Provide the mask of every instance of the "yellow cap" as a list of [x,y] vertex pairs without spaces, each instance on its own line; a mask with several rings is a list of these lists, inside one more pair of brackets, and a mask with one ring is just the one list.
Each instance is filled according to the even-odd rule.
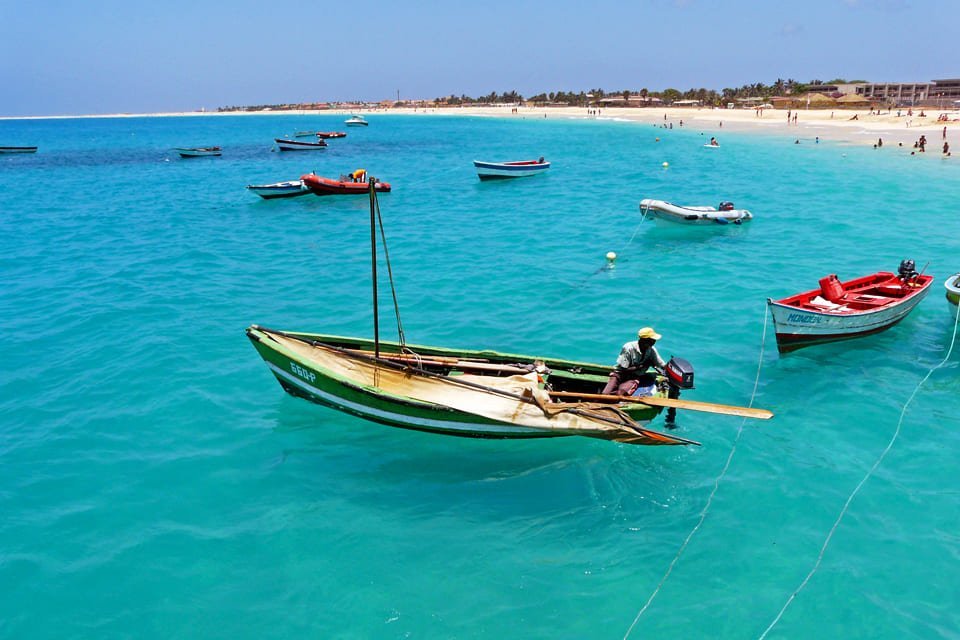
[[661,334],[656,333],[652,327],[643,327],[638,332],[638,339],[642,339],[645,338],[649,339],[658,340],[661,338]]

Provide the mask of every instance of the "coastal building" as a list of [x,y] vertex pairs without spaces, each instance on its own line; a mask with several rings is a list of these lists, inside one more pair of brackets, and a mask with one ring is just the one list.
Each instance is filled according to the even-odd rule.
[[920,106],[946,108],[955,106],[960,100],[960,78],[940,79],[925,83],[873,83],[856,86],[856,94],[872,101],[881,102],[898,106]]
[[946,79],[934,80],[931,88],[929,92],[929,99],[938,106],[943,107],[954,107],[960,104],[960,78]]
[[931,83],[870,83],[857,87],[856,94],[870,101],[879,102],[901,106],[919,104],[926,100],[931,86]]
[[595,101],[595,103],[602,107],[636,107],[659,106],[663,101],[659,98],[651,96],[644,96],[637,94],[631,94],[625,99],[623,95],[617,95],[605,97]]

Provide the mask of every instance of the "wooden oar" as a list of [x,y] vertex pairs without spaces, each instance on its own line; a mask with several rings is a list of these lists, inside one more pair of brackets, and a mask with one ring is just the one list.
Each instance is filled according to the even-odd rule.
[[768,419],[774,416],[769,410],[677,399],[664,398],[651,396],[627,396],[564,392],[555,392],[551,391],[549,396],[557,398],[574,398],[607,402],[626,402],[646,404],[652,406],[671,407],[675,408],[760,419]]

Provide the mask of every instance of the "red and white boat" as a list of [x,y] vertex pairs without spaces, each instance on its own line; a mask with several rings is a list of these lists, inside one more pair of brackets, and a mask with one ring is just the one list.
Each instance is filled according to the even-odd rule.
[[778,350],[784,353],[809,345],[854,338],[879,332],[891,327],[907,316],[929,291],[933,276],[916,273],[914,260],[903,260],[897,274],[882,271],[842,283],[833,273],[819,280],[820,288],[798,294],[776,301],[768,299],[775,327]]
[[[304,175],[300,178],[304,186],[316,195],[343,195],[348,194],[361,195],[369,193],[369,183],[365,181],[354,182],[350,176],[342,176],[338,179],[327,178],[311,173]],[[391,192],[391,187],[389,183],[377,181],[374,187],[376,192]]]
[[316,137],[320,139],[341,138],[346,137],[347,134],[344,132],[340,132],[332,131],[330,132],[316,132]]

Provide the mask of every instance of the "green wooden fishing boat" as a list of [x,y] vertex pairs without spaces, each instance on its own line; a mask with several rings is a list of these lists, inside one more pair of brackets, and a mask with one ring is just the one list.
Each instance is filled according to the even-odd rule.
[[[373,281],[373,339],[273,330],[255,324],[247,329],[247,336],[283,388],[291,394],[361,418],[391,426],[449,435],[482,438],[538,438],[580,435],[634,444],[653,445],[688,445],[698,442],[645,427],[665,406],[763,418],[772,417],[769,411],[680,400],[670,385],[677,383],[663,375],[650,375],[647,397],[601,395],[611,369],[605,365],[484,350],[457,349],[406,344],[394,294],[399,342],[384,341],[379,339],[376,239],[377,222],[383,236],[374,178],[370,178],[371,241]],[[383,241],[387,267],[390,259]]]
[[[610,366],[489,351],[461,350],[379,341],[379,355],[372,340],[315,334],[277,331],[255,325],[247,328],[247,335],[278,381],[288,393],[376,422],[392,426],[451,435],[484,438],[535,438],[581,435],[641,444],[695,444],[689,440],[642,427],[664,409],[657,401],[668,402],[664,379],[652,398],[604,402],[590,401],[590,397],[599,393],[605,385]],[[586,400],[570,402],[556,400],[580,398]]]

